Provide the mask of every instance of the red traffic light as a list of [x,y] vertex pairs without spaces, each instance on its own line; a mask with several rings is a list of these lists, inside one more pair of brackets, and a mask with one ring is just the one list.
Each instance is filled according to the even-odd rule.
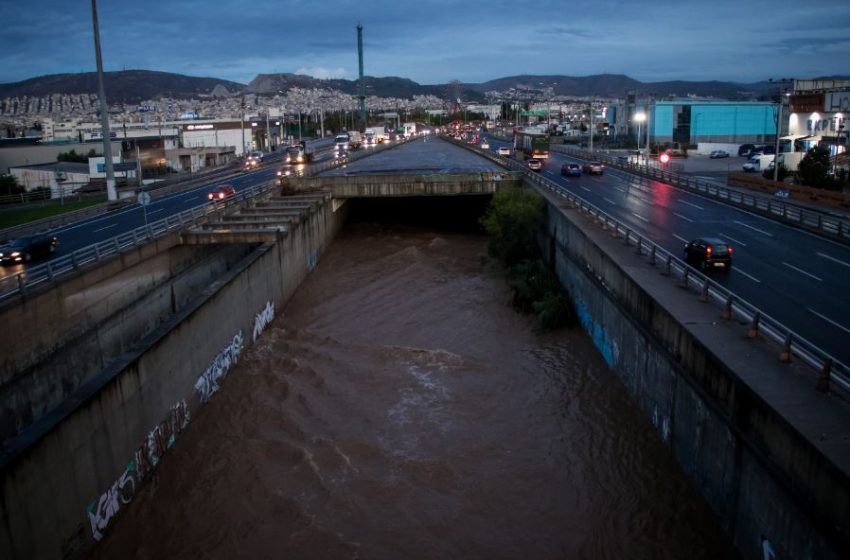
[[669,154],[665,153],[661,153],[659,157],[659,161],[664,164],[668,163],[670,159],[670,158]]

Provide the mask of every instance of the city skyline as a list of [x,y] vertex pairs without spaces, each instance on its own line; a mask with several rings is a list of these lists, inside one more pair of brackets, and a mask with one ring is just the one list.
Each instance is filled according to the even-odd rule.
[[[773,78],[809,78],[849,74],[845,61],[850,60],[850,4],[833,0],[806,3],[753,1],[745,4],[722,0],[709,4],[687,0],[672,5],[642,5],[622,0],[562,2],[543,0],[521,10],[506,0],[460,3],[447,0],[409,1],[368,5],[341,0],[310,4],[261,0],[250,2],[222,1],[212,8],[195,0],[152,1],[142,4],[116,5],[101,1],[98,12],[105,71],[145,69],[248,83],[259,74],[296,73],[320,78],[357,78],[356,24],[364,25],[364,72],[371,76],[400,76],[426,85],[458,81],[473,83],[519,74],[579,76],[620,73],[643,82],[675,80],[694,81],[714,80],[747,83]],[[31,4],[0,2],[0,17],[5,23],[0,39],[0,83],[13,83],[44,75],[95,71],[91,2],[45,0]]]

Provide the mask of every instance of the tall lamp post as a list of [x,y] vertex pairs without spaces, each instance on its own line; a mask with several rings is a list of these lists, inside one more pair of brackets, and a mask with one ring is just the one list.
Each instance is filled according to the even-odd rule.
[[640,151],[641,129],[641,125],[646,119],[646,114],[641,112],[634,115],[634,120],[638,123],[637,138],[638,164],[640,161],[640,157],[641,153]]
[[115,185],[114,170],[112,158],[111,137],[109,126],[109,120],[107,103],[105,93],[103,73],[103,66],[101,52],[98,21],[96,4],[96,0],[92,0],[92,14],[96,59],[98,83],[98,90],[101,121],[101,129],[105,164],[106,182],[108,200],[113,201],[118,199],[117,190]]

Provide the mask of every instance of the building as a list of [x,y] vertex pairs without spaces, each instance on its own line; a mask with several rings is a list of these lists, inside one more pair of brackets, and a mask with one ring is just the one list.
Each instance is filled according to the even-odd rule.
[[10,173],[28,193],[40,189],[50,189],[50,198],[60,199],[73,193],[89,184],[90,178],[88,163],[66,162],[54,162],[9,168]]

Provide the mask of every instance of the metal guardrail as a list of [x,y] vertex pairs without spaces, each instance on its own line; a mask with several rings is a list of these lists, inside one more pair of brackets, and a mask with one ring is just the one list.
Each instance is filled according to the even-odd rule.
[[737,320],[748,325],[747,336],[751,338],[762,336],[780,346],[780,361],[790,361],[794,356],[807,366],[818,372],[817,388],[824,391],[837,387],[850,396],[850,367],[723,286],[691,267],[668,251],[655,243],[637,234],[628,227],[599,208],[570,192],[557,183],[539,174],[526,169],[525,165],[512,158],[505,158],[455,140],[449,141],[499,162],[506,167],[524,171],[527,180],[565,200],[574,208],[584,213],[627,245],[634,245],[637,254],[648,256],[647,265],[654,267],[662,265],[661,274],[677,281],[680,287],[699,294],[700,301],[720,306],[723,319],[730,321]]
[[665,169],[643,164],[624,162],[618,157],[599,152],[591,152],[563,146],[553,145],[550,150],[587,160],[599,160],[608,166],[663,182],[723,201],[778,220],[794,224],[804,229],[823,235],[828,238],[850,244],[850,219],[843,218],[834,214],[798,205],[769,196],[754,194],[676,173]]
[[[77,270],[82,267],[148,242],[155,238],[192,225],[208,217],[213,212],[265,193],[279,186],[276,179],[263,184],[257,185],[238,191],[235,197],[215,204],[205,203],[177,214],[158,220],[106,240],[79,249],[69,254],[56,257],[44,263],[29,267],[24,270],[0,279],[0,303],[16,295],[26,295],[28,290],[41,284]],[[406,139],[388,145],[357,151],[344,158],[309,165],[306,170],[310,176],[347,164],[362,158],[398,146],[413,139]]]
[[214,212],[261,194],[274,187],[270,184],[252,186],[239,192],[231,199],[213,204],[207,203],[161,219],[111,238],[77,250],[67,255],[62,255],[41,264],[30,267],[13,275],[0,278],[0,302],[17,295],[26,295],[28,290],[41,284],[77,270],[82,267],[148,242],[155,238],[183,228],[209,216]]
[[559,184],[533,172],[527,172],[526,176],[530,182],[549,191],[568,202],[572,207],[584,213],[627,245],[633,244],[637,253],[648,257],[647,264],[652,267],[661,266],[661,274],[677,281],[679,286],[697,294],[701,301],[722,307],[721,315],[726,321],[738,320],[748,325],[747,335],[751,338],[762,336],[780,346],[780,360],[790,361],[793,356],[818,372],[817,388],[824,391],[836,387],[850,395],[850,367],[784,325],[777,320],[690,266],[659,245],[637,234],[624,224],[597,207],[563,188]]

